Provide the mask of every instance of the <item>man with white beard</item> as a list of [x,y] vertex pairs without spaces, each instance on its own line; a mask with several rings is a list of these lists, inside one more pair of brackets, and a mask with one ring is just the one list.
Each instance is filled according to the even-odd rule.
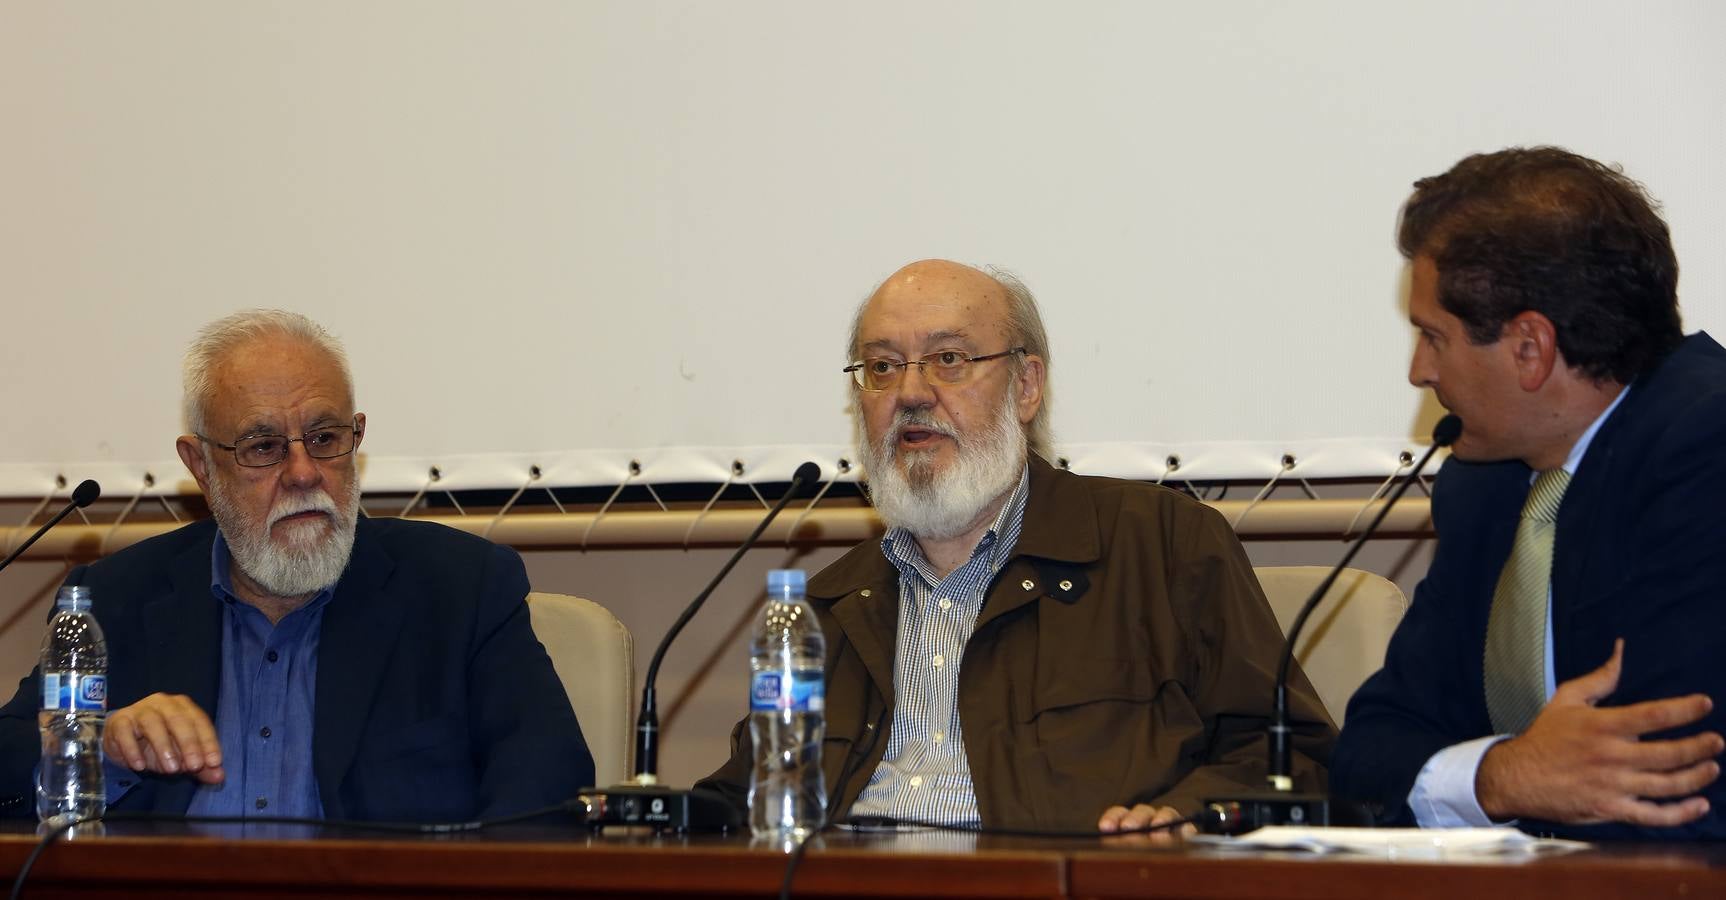
[[[865,816],[996,828],[1116,831],[1178,821],[1208,796],[1262,787],[1268,748],[1263,733],[1283,636],[1237,540],[1220,515],[1187,496],[1149,484],[1074,475],[1050,466],[1047,340],[1034,299],[1018,280],[946,261],[911,263],[887,279],[859,310],[847,348],[859,445],[873,503],[889,531],[859,546],[809,581],[808,594],[828,638],[824,780],[834,819]],[[1298,782],[1316,790],[1335,730],[1299,667],[1290,677]],[[753,752],[742,724],[733,733],[733,757],[703,784],[742,805]]]
[[[366,433],[366,416],[356,412],[349,367],[339,345],[323,328],[296,313],[248,310],[202,329],[185,359],[184,433],[177,452],[207,498],[214,517],[148,540],[73,571],[65,583],[88,585],[109,647],[109,709],[103,743],[110,809],[208,816],[464,821],[537,809],[567,800],[594,779],[591,758],[560,680],[529,626],[526,573],[517,553],[469,535],[429,523],[361,518],[355,453]],[[0,714],[0,798],[31,793],[40,674],[33,671]]]

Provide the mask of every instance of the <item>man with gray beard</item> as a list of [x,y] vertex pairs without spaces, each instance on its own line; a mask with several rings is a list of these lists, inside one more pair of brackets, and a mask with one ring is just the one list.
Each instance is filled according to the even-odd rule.
[[[808,594],[828,639],[824,779],[832,814],[1001,828],[1116,831],[1172,822],[1197,810],[1203,798],[1263,786],[1267,753],[1264,731],[1283,635],[1233,532],[1218,513],[1182,494],[1149,484],[1071,474],[1049,465],[1048,343],[1035,302],[1020,281],[950,262],[929,259],[891,275],[859,310],[847,348],[860,451],[873,503],[889,531],[855,549],[809,581]],[[1318,789],[1335,730],[1298,666],[1289,686],[1296,727],[1296,776],[1305,789]],[[748,730],[738,726],[730,761],[703,784],[742,804],[752,755]]]
[[[176,450],[209,501],[214,521],[197,522],[74,570],[65,583],[88,585],[109,647],[109,709],[103,745],[109,809],[201,816],[330,818],[405,821],[465,821],[532,810],[565,801],[594,779],[592,761],[561,683],[529,626],[526,573],[517,553],[469,535],[429,523],[361,518],[355,453],[366,433],[366,416],[356,411],[347,360],[333,337],[303,315],[251,310],[221,319],[202,330],[185,356],[184,434]],[[0,808],[26,812],[32,804],[4,802],[32,792],[39,673],[33,671],[0,714]]]

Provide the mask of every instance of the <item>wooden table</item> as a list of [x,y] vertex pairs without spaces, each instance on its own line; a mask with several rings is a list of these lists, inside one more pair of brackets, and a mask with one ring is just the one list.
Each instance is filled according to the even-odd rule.
[[[660,837],[527,828],[439,838],[404,837],[281,826],[210,826],[110,824],[104,836],[82,836],[50,849],[32,870],[26,898],[158,897],[339,898],[379,897],[772,896],[779,888],[787,858],[782,852],[735,837]],[[852,897],[1442,898],[1452,900],[1726,897],[1726,847],[1701,846],[1608,848],[1555,857],[1499,861],[1401,861],[1228,854],[1200,848],[1156,848],[1107,842],[1012,839],[940,834],[840,835],[827,836],[797,870],[795,896]],[[26,824],[0,826],[0,873],[8,885],[36,841]]]

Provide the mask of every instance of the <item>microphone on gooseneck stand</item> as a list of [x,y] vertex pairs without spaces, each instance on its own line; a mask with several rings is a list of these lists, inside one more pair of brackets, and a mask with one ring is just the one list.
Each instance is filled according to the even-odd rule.
[[0,563],[0,571],[7,567],[47,532],[61,521],[75,509],[88,507],[100,497],[100,485],[94,480],[86,479],[74,488],[69,502]]
[[1439,449],[1453,444],[1463,432],[1462,419],[1449,413],[1434,426],[1431,445],[1385,501],[1374,518],[1304,603],[1288,630],[1274,686],[1271,722],[1267,728],[1269,739],[1268,781],[1270,790],[1207,800],[1204,805],[1211,814],[1202,826],[1209,833],[1239,834],[1267,825],[1327,825],[1330,821],[1329,797],[1319,794],[1302,794],[1293,792],[1292,759],[1293,731],[1289,723],[1287,684],[1295,647],[1305,623],[1341,574]]
[[691,620],[713,592],[799,490],[820,480],[820,466],[806,461],[795,470],[789,487],[716,575],[679,616],[658,645],[647,670],[636,727],[635,776],[623,785],[587,790],[578,796],[588,825],[595,827],[610,825],[641,825],[676,831],[729,829],[742,824],[739,814],[724,798],[710,792],[662,787],[658,783],[659,728],[655,683],[659,667],[672,641]]

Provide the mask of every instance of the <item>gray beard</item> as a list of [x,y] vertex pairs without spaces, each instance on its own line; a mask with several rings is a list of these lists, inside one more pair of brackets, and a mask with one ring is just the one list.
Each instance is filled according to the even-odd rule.
[[[308,493],[285,496],[260,523],[231,500],[218,477],[207,500],[229,549],[234,565],[261,588],[277,597],[297,597],[315,593],[338,582],[350,558],[356,532],[359,492],[357,481],[352,481],[345,497],[333,498],[321,488]],[[270,523],[286,515],[309,509],[331,510],[333,529],[320,537],[292,533],[284,544],[272,540]],[[293,526],[296,531],[310,526]]]
[[918,538],[943,541],[958,537],[977,526],[990,505],[1017,486],[1026,461],[1026,435],[1010,391],[1004,391],[1004,401],[991,425],[975,436],[952,434],[956,443],[954,461],[946,472],[937,472],[927,451],[904,451],[907,465],[901,469],[896,436],[902,427],[914,424],[950,432],[932,419],[926,410],[901,409],[878,441],[861,440],[859,449],[865,469],[871,500],[879,516],[891,528],[902,528]]

